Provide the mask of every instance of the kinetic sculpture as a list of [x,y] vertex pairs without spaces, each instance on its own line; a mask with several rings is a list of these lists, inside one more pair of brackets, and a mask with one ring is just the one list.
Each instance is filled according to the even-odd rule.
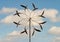
[[[31,36],[33,36],[36,30],[37,32],[41,32],[41,30],[43,30],[42,24],[45,24],[46,23],[46,21],[43,22],[37,22],[37,21],[35,21],[34,19],[31,19],[34,18],[34,16],[31,16],[32,13],[35,12],[38,8],[37,9],[34,3],[32,3],[33,8],[31,12],[29,11],[29,9],[27,8],[27,6],[24,5],[19,5],[24,8],[25,13],[19,12],[16,10],[16,13],[14,15],[17,15],[18,17],[22,18],[23,16],[21,17],[22,14],[28,17],[26,17],[22,19],[26,19],[27,18],[27,20],[28,22],[26,23],[27,24],[29,25],[29,34],[28,33],[25,25],[24,31],[21,32],[21,34],[26,33],[27,35],[29,35],[29,42],[31,42]],[[36,23],[40,26],[41,30],[38,29],[36,27],[32,26],[32,21]],[[17,28],[19,25],[22,25],[20,22],[22,21],[18,21],[18,22],[13,21],[13,23],[17,25]],[[42,17],[41,18],[45,18],[45,16],[43,16],[44,15],[44,10],[41,15],[38,15],[38,18]],[[31,27],[33,27],[33,33],[31,33],[31,30],[32,28]],[[28,11],[30,13],[27,15],[26,11]],[[36,16],[35,13],[34,14],[36,18]],[[31,34],[33,34],[31,35]]]

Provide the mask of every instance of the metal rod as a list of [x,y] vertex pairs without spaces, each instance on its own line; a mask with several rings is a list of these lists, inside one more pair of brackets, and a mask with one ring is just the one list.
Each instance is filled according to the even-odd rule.
[[29,42],[31,42],[31,18],[29,18]]

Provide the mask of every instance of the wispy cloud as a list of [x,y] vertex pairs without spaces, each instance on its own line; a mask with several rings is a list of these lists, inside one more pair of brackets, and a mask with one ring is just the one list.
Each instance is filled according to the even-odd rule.
[[13,21],[15,21],[22,20],[17,16],[10,15],[6,17],[0,21],[2,23],[13,23]]
[[54,42],[60,42],[60,37],[56,37],[51,41]]
[[60,27],[59,27],[54,26],[50,28],[49,33],[52,34],[56,35],[60,35]]
[[7,14],[15,12],[17,9],[15,8],[10,8],[4,7],[0,10],[0,14]]
[[20,34],[20,31],[12,31],[12,32],[7,34],[5,37],[0,40],[0,42],[18,42],[15,40],[20,40],[18,39],[22,40],[23,38],[26,39],[27,37],[28,36],[24,33],[25,34]]
[[53,22],[57,22],[58,21],[57,14],[60,12],[58,10],[54,9],[45,9],[45,16]]
[[48,31],[48,32],[50,35],[54,35],[54,36],[51,41],[52,42],[60,42],[60,27],[55,26],[51,27]]
[[9,33],[6,38],[6,39],[10,40],[20,38],[21,39],[26,37],[27,36],[24,32],[24,34],[20,34],[20,31],[12,31],[14,32]]

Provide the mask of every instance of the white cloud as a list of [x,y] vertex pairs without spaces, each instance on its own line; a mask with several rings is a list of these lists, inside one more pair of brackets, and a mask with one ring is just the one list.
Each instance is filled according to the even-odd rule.
[[57,37],[53,39],[52,42],[60,42],[60,37]]
[[0,14],[4,13],[2,14],[8,14],[16,11],[18,9],[14,8],[8,8],[4,7],[0,10]]
[[[21,34],[21,33],[23,30],[19,31],[13,31],[6,35],[8,36],[6,38],[10,40],[14,38],[14,39],[19,38],[23,39],[21,38],[27,38],[29,36],[25,33]],[[29,33],[29,31],[27,30],[28,35]]]
[[5,38],[0,39],[1,42],[17,42],[18,40],[21,41],[21,40],[24,41],[22,40],[27,38],[27,35],[25,33],[21,34],[20,35],[20,31],[13,31],[10,33],[6,35],[8,36],[3,37]]
[[45,9],[45,16],[51,20],[53,22],[59,21],[58,20],[57,18],[58,10],[54,9]]
[[0,22],[5,23],[13,23],[13,21],[16,21],[21,20],[20,17],[12,15],[10,15],[6,17],[0,21]]
[[60,27],[52,26],[54,27],[51,27],[48,31],[49,34],[55,35],[54,38],[52,38],[51,42],[60,42]]
[[60,35],[60,27],[59,27],[54,26],[50,28],[49,33],[52,34],[56,35]]
[[20,35],[20,32],[16,31],[14,31],[8,34],[9,35]]

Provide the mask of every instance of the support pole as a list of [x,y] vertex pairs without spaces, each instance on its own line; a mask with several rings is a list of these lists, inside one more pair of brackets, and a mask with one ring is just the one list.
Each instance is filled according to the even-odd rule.
[[29,18],[29,42],[31,42],[31,18]]

